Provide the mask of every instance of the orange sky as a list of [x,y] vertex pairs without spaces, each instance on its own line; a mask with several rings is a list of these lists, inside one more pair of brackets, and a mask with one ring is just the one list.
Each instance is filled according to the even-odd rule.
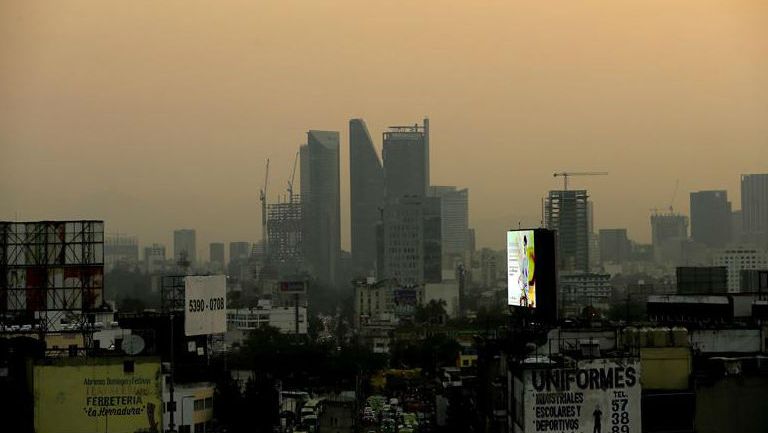
[[610,176],[573,179],[573,187],[588,187],[595,203],[597,227],[629,227],[631,238],[649,240],[649,208],[669,206],[676,179],[681,183],[674,207],[687,213],[690,190],[727,188],[737,209],[739,173],[768,171],[768,2],[763,0],[511,1],[464,1],[442,0],[369,2],[356,0],[162,1],[49,1],[5,0],[0,3],[0,219],[105,218],[109,230],[138,234],[142,244],[158,241],[170,245],[173,228],[196,227],[200,254],[206,258],[208,241],[255,240],[260,237],[258,191],[262,182],[265,157],[272,160],[271,192],[284,192],[293,156],[307,129],[341,130],[343,245],[349,247],[347,122],[350,117],[364,117],[378,144],[386,125],[413,123],[428,114],[432,127],[432,183],[470,187],[471,224],[477,228],[479,244],[502,248],[505,227],[538,224],[542,194],[562,184],[550,175],[559,170],[608,170]]

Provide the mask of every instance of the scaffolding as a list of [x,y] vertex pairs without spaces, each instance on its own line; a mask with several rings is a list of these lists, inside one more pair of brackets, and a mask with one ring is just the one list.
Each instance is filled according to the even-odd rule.
[[303,215],[301,199],[299,195],[293,194],[289,201],[270,204],[267,207],[267,224],[268,240],[267,250],[270,263],[279,267],[287,266],[298,267],[303,263]]
[[88,328],[88,313],[97,311],[103,305],[104,243],[104,222],[95,220],[71,221],[0,222],[0,322],[7,324],[34,324],[36,330],[42,334],[60,331],[62,323],[79,323],[82,330]]
[[169,314],[172,312],[185,312],[185,279],[186,275],[169,275],[161,277],[161,310],[163,314]]

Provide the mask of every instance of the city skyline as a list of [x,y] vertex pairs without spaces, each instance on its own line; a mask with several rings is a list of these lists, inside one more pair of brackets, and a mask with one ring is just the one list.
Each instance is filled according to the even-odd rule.
[[[8,1],[0,8],[0,57],[13,60],[0,71],[0,174],[0,219],[104,218],[109,230],[137,234],[142,245],[158,242],[170,247],[174,228],[195,227],[199,244],[260,239],[258,190],[263,182],[265,157],[273,160],[270,195],[274,201],[289,176],[295,149],[309,128],[345,131],[349,118],[364,117],[378,150],[385,127],[431,118],[431,184],[458,185],[473,191],[469,226],[476,229],[478,246],[502,247],[506,228],[539,225],[541,197],[561,183],[550,174],[564,170],[608,170],[608,178],[578,179],[573,188],[587,189],[595,205],[595,228],[628,227],[630,239],[650,242],[649,208],[667,208],[677,180],[681,181],[674,208],[689,215],[686,191],[726,189],[735,209],[740,209],[739,175],[767,172],[763,157],[768,129],[764,121],[768,102],[768,31],[762,24],[768,15],[764,2],[743,0],[717,5],[689,1],[671,5],[654,2],[636,6],[594,4],[546,6],[534,2],[479,8],[458,4],[442,8],[441,19],[430,18],[434,3],[410,5],[410,14],[400,14],[398,5],[381,5],[373,21],[367,9],[354,4],[306,5],[305,14],[296,14],[293,5],[222,5],[215,10],[187,5],[183,20],[174,6],[152,7],[76,2],[45,6]],[[341,163],[342,248],[350,249],[348,165]],[[348,136],[341,134],[340,161],[348,161]],[[307,24],[319,19],[338,25],[315,27]],[[351,33],[361,42],[349,43]]]

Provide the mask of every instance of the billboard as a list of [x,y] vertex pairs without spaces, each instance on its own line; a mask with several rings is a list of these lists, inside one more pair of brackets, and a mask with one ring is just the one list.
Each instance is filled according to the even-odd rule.
[[226,277],[222,275],[215,275],[211,276],[185,276],[185,335],[190,336],[214,334],[226,332]]
[[544,432],[561,433],[580,432],[603,433],[641,433],[641,405],[640,362],[635,359],[599,359],[579,361],[574,368],[552,368],[532,369],[524,371],[524,385],[523,399],[524,413],[522,419],[518,419],[524,433]]
[[306,294],[306,281],[279,281],[279,289],[280,293],[287,294]]
[[507,261],[508,283],[508,305],[536,308],[536,267],[535,236],[533,230],[507,231]]
[[139,432],[156,433],[161,430],[161,416],[162,410],[160,360],[156,358],[66,358],[49,365],[34,365],[33,370],[34,392],[34,430],[39,433],[121,432],[130,433]]
[[416,289],[410,288],[405,288],[403,289],[395,289],[393,293],[394,309],[396,315],[401,316],[406,316],[415,314],[417,303],[418,305],[418,298]]

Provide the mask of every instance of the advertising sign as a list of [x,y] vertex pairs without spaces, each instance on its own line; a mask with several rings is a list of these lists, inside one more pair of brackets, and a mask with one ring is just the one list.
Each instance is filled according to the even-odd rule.
[[190,336],[214,334],[226,332],[226,277],[222,275],[215,275],[211,276],[185,276],[185,335]]
[[563,433],[581,432],[598,433],[641,433],[641,406],[640,363],[633,359],[602,359],[596,360],[580,361],[575,368],[555,368],[533,369],[524,372],[524,415],[522,421],[523,431],[527,433],[540,432]]
[[302,294],[306,293],[306,281],[279,281],[279,287],[280,293],[287,294]]
[[411,315],[415,314],[417,302],[417,294],[415,289],[395,289],[394,294],[395,313],[398,315]]
[[51,365],[36,365],[33,372],[34,388],[34,417],[35,431],[39,433],[61,433],[100,432],[132,433],[136,432],[157,433],[161,430],[161,414],[162,410],[160,361],[156,358],[96,358],[84,359],[71,358],[58,361]]
[[507,261],[508,283],[508,305],[534,308],[537,306],[536,291],[536,267],[535,238],[533,230],[507,231]]

